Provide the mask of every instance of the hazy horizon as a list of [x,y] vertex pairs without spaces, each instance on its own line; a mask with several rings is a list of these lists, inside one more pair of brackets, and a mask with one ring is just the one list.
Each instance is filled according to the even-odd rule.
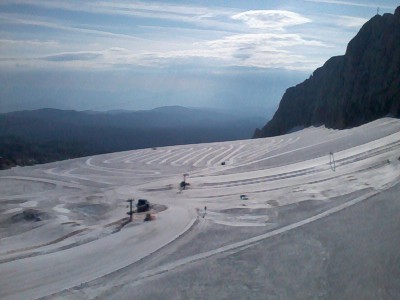
[[365,22],[377,13],[393,13],[397,3],[391,0],[369,2],[361,1],[311,0],[277,2],[256,0],[248,1],[188,1],[119,1],[113,2],[89,1],[8,0],[0,2],[0,21],[2,25],[0,44],[0,78],[2,85],[0,92],[0,112],[44,108],[83,110],[112,110],[116,109],[145,110],[163,106],[201,107],[255,111],[276,107],[286,89],[307,79],[313,71],[331,57],[344,54],[347,45]]

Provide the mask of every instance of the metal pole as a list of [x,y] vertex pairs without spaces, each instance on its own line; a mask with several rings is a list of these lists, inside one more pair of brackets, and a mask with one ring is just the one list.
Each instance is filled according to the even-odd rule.
[[134,200],[135,199],[130,199],[126,201],[130,203],[130,210],[127,214],[130,216],[129,221],[130,222],[132,222],[132,218],[133,212],[132,204]]
[[330,164],[332,171],[335,171],[336,170],[336,166],[333,152],[330,152]]

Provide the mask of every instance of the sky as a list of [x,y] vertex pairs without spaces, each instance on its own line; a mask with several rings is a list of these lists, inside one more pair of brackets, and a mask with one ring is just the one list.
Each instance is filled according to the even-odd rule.
[[0,112],[41,108],[48,107],[79,110],[111,110],[122,109],[135,110],[150,109],[161,106],[178,105],[189,107],[202,107],[259,112],[276,107],[286,89],[305,80],[330,57],[344,54],[348,43],[360,29],[362,25],[377,13],[393,13],[399,2],[391,0],[290,0],[286,1],[270,0],[245,0],[143,1],[9,0],[0,0]]

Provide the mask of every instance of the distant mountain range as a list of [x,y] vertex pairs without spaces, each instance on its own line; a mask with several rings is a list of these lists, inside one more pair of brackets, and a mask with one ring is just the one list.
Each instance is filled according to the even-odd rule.
[[4,168],[15,165],[27,165],[84,156],[135,149],[173,145],[244,139],[251,138],[254,128],[265,123],[267,119],[253,115],[241,115],[230,112],[220,111],[209,109],[199,109],[174,106],[170,107],[162,107],[146,111],[116,111],[104,112],[86,111],[82,112],[70,110],[46,109],[27,111],[22,111],[0,114],[0,167]]
[[287,89],[273,118],[261,129],[256,130],[254,137],[263,137],[281,135],[296,129],[316,125],[324,125],[330,128],[343,129],[360,125],[388,115],[400,117],[400,6],[393,14],[376,15],[364,25],[356,36],[348,45],[345,55],[331,58],[308,79],[296,86]]

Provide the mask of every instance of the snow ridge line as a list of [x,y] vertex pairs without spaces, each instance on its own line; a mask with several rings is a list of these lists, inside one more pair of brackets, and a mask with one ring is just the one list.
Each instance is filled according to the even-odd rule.
[[[77,183],[69,182],[60,180],[50,179],[38,177],[17,176],[0,176],[0,179],[10,179],[26,181],[34,182],[38,182],[52,184],[55,186],[59,186],[58,185],[71,188],[75,188],[80,189],[88,187]],[[91,181],[89,180],[85,180],[89,182]]]
[[191,231],[198,222],[200,220],[199,219],[198,215],[195,219],[194,217],[183,230],[183,231],[179,233],[173,238],[169,241],[159,247],[159,248],[145,256],[137,260],[106,274],[101,275],[99,276],[83,282],[77,285],[73,285],[65,287],[60,290],[52,292],[48,294],[35,297],[33,300],[46,299],[48,298],[46,297],[51,297],[68,290],[76,287],[83,286],[88,283],[111,274],[119,271],[128,267],[132,265],[140,262],[154,255],[158,252],[165,248],[177,240],[183,237],[187,232]]
[[236,252],[248,247],[252,246],[257,243],[268,238],[279,235],[318,220],[329,216],[363,201],[372,197],[395,185],[390,183],[386,188],[371,192],[342,204],[316,215],[298,222],[285,226],[267,233],[225,246],[198,254],[190,256],[145,272],[139,275],[134,281],[139,282],[166,272],[171,271],[179,267],[202,260],[206,259],[215,255],[230,251],[237,250]]
[[[301,176],[315,173],[325,171],[330,169],[330,163],[325,163],[323,164],[307,168],[292,171],[257,177],[246,179],[240,179],[229,181],[211,182],[207,182],[203,183],[203,186],[210,187],[225,187],[236,186],[236,184],[244,185],[257,183],[268,182],[273,180],[277,180]],[[353,163],[373,157],[397,149],[400,144],[400,141],[397,141],[363,152],[336,160],[336,167],[342,166]]]
[[87,159],[85,163],[88,168],[91,169],[99,171],[108,172],[118,173],[126,175],[136,175],[139,171],[140,175],[158,175],[158,172],[149,170],[142,170],[142,171],[127,169],[121,169],[106,167],[101,166],[93,164],[92,159],[95,157],[90,157],[92,158]]
[[[331,139],[320,142],[314,144],[308,145],[298,148],[284,152],[280,153],[270,156],[256,160],[252,160],[252,161],[237,165],[235,168],[246,166],[257,163],[263,161],[269,160],[273,158],[281,156],[287,154],[302,150],[316,146],[331,142],[345,137],[350,135],[351,134],[348,134],[341,136]],[[282,147],[278,147],[278,148],[274,150],[278,150]]]
[[[0,254],[2,256],[11,255],[19,252],[23,252],[32,250],[51,245],[58,243],[68,238],[83,232],[89,230],[89,228],[84,228],[82,229],[76,230],[65,235],[61,237],[45,243],[28,247],[11,250],[8,251]],[[25,258],[41,255],[43,255],[39,253],[26,253],[19,256],[11,257],[0,259],[0,264],[1,264]]]
[[[258,190],[248,191],[249,192],[243,191],[246,193],[256,194],[266,192],[274,191],[286,188],[288,188],[293,187],[291,188],[298,187],[304,185],[309,185],[319,183],[346,176],[347,176],[353,173],[351,172],[347,172],[340,175],[312,181],[298,184],[290,184],[285,186],[274,188]],[[387,164],[386,160],[383,162],[379,162],[366,168],[362,169],[360,169],[357,173],[365,172],[366,171],[370,170],[377,169]],[[222,194],[217,195],[213,196],[209,196],[195,197],[193,198],[207,198],[207,199],[224,197],[225,196],[231,196],[238,195],[237,191],[236,193]],[[330,169],[328,167],[325,171]],[[228,187],[226,186],[220,186],[223,187]]]

